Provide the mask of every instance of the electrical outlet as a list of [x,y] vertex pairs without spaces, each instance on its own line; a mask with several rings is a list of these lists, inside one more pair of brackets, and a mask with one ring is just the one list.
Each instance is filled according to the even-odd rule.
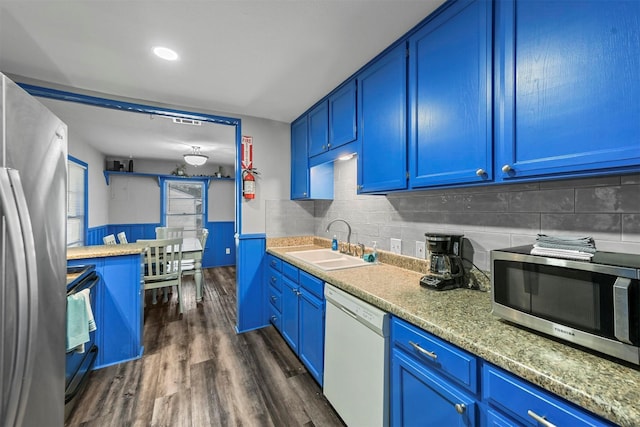
[[225,252],[227,255],[230,254],[230,248],[225,248]]
[[425,255],[426,247],[425,241],[416,241],[416,245],[415,254],[416,258],[423,259],[425,259]]
[[395,254],[401,254],[401,239],[390,238],[390,251]]

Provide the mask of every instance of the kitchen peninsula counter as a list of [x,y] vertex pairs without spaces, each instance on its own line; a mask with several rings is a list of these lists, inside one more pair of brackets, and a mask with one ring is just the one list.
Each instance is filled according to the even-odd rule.
[[[324,248],[326,239],[316,239],[311,241],[300,239],[288,243],[301,246],[276,246],[282,242],[268,242],[268,252],[305,271],[433,334],[481,358],[608,420],[623,426],[640,426],[640,374],[639,370],[506,323],[491,314],[491,293],[461,289],[440,292],[421,287],[419,283],[422,273],[384,263],[341,270],[325,271],[290,256],[289,252]],[[393,255],[381,251],[380,258],[392,260]],[[414,263],[414,259],[408,258],[404,262]],[[488,290],[489,283],[485,283],[483,288]]]
[[110,257],[116,256],[140,254],[145,250],[146,245],[142,243],[130,243],[126,244],[106,245],[99,245],[75,247],[67,249],[67,260]]
[[96,344],[99,349],[94,369],[97,369],[140,358],[143,353],[143,296],[142,255],[146,246],[144,243],[100,245],[67,248],[67,265],[73,266],[93,264],[101,280],[95,290],[96,303],[95,320],[97,325]]

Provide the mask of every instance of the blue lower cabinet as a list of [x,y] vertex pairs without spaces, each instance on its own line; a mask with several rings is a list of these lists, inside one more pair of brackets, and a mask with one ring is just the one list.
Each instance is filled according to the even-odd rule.
[[478,410],[478,404],[474,397],[464,392],[427,368],[418,361],[405,354],[400,349],[393,349],[392,353],[391,388],[391,406],[392,426],[453,426],[477,426]]
[[519,427],[522,425],[505,416],[499,412],[490,408],[486,410],[486,427]]
[[281,331],[282,329],[282,322],[281,313],[273,306],[271,306],[269,310],[269,321],[277,330]]
[[96,312],[94,316],[97,325],[96,336],[96,344],[99,350],[94,369],[96,369],[120,363],[141,357],[143,352],[143,289],[141,271],[141,254],[86,259],[69,260],[67,265],[95,264],[97,272],[101,278],[96,297]]
[[308,292],[305,288],[301,287],[299,299],[299,356],[309,370],[310,374],[314,377],[319,384],[323,384],[324,342],[324,301]]
[[294,352],[298,353],[299,318],[299,288],[298,284],[285,277],[284,276],[282,283],[283,283],[282,306],[282,328],[281,332],[285,340],[294,351]]
[[400,319],[393,317],[391,324],[391,377],[390,384],[391,426],[476,426],[480,417],[480,407],[475,392],[477,388],[477,361],[475,357]]
[[[498,426],[510,425],[538,427],[546,422],[549,425],[578,427],[611,426],[608,422],[544,390],[492,365],[484,363],[482,374],[482,398],[488,404],[491,415],[486,418]],[[509,425],[510,417],[516,421]],[[508,418],[501,414],[506,414]]]
[[[313,378],[322,386],[323,382],[324,351],[325,307],[323,291],[324,285],[323,281],[309,274],[286,262],[282,261],[267,253],[268,266],[265,282],[268,284],[268,304],[270,315],[270,321],[279,331],[287,343],[304,364]],[[274,288],[274,283],[281,284],[280,291]],[[283,273],[279,277],[277,268]]]

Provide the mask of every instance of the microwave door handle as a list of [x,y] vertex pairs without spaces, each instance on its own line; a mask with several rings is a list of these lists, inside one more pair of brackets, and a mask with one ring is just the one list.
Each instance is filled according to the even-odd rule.
[[631,279],[627,278],[618,277],[615,282],[613,288],[614,318],[614,335],[619,340],[631,344],[629,336],[629,288],[631,283]]

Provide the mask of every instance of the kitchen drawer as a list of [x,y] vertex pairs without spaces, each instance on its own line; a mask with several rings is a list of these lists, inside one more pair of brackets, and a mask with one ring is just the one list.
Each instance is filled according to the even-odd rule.
[[321,299],[324,299],[323,292],[324,286],[324,282],[320,279],[307,273],[304,271],[300,271],[299,280],[299,284],[312,294]]
[[282,331],[282,320],[280,312],[278,312],[274,306],[270,304],[269,307],[269,322],[275,326],[278,331]]
[[281,313],[282,309],[282,296],[281,291],[272,286],[269,286],[268,289],[269,296],[268,297],[270,303],[277,311]]
[[275,288],[280,291],[282,291],[282,275],[283,274],[278,271],[268,267],[267,272],[267,281],[269,285]]
[[483,383],[482,390],[483,398],[492,406],[512,417],[519,423],[534,427],[541,425],[534,418],[532,414],[536,414],[552,425],[577,427],[582,426],[611,426],[609,423],[541,389],[486,362],[483,367]]
[[299,269],[296,267],[286,262],[282,262],[282,271],[285,276],[291,279],[296,283],[298,283],[298,273]]
[[271,268],[277,271],[282,271],[282,260],[270,254],[267,254],[267,265]]
[[394,317],[391,330],[392,344],[395,348],[400,348],[428,367],[444,375],[466,389],[476,393],[478,389],[478,362],[474,356],[400,319]]

